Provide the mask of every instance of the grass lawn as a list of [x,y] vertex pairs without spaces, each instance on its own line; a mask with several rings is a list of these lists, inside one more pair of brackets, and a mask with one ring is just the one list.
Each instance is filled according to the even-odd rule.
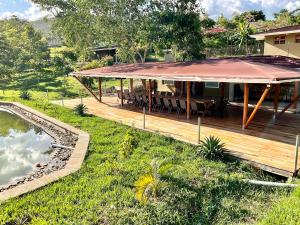
[[[289,191],[285,189],[253,186],[242,182],[242,178],[250,178],[268,180],[274,179],[243,164],[206,160],[198,155],[196,147],[159,135],[137,130],[132,130],[132,135],[136,142],[127,158],[121,157],[119,150],[120,145],[124,140],[129,127],[93,116],[80,117],[71,112],[71,110],[39,101],[42,92],[37,90],[32,93],[39,100],[22,101],[15,96],[8,95],[14,91],[6,91],[4,96],[0,94],[0,100],[10,100],[19,101],[48,115],[86,131],[92,135],[88,153],[81,170],[41,189],[18,198],[12,199],[0,205],[0,224],[159,224],[252,224],[264,219],[264,224],[272,224],[278,211],[276,207],[282,200],[289,201],[295,196],[289,196]],[[134,185],[140,176],[145,174],[147,166],[154,159],[172,159],[176,164],[169,170],[168,175],[165,179],[167,183],[159,191],[157,196],[151,198],[145,203],[140,203],[136,198]],[[269,218],[265,220],[268,210],[273,207],[273,211],[269,212]],[[290,202],[286,202],[286,213]]]

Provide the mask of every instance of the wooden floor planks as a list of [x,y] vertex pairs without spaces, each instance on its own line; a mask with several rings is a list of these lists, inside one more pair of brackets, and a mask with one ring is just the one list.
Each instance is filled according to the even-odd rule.
[[[300,115],[287,113],[278,120],[273,121],[273,112],[266,110],[262,110],[258,112],[252,124],[244,132],[241,128],[242,114],[242,109],[237,106],[233,106],[228,111],[228,115],[223,118],[208,117],[202,118],[201,135],[201,139],[210,135],[214,135],[218,137],[225,143],[228,153],[247,161],[251,162],[265,170],[285,176],[290,176],[294,173],[295,151],[295,145],[296,135],[300,133]],[[196,143],[198,134],[197,119],[195,116],[189,121],[185,119],[185,115],[178,117],[174,114],[162,113],[154,113],[146,116],[146,129],[150,130],[154,132],[158,131],[164,135],[171,136],[179,140]],[[134,107],[126,105],[121,109],[116,97],[103,97],[103,105],[92,98],[83,99],[84,104],[88,107],[89,112],[100,117],[132,126],[133,125],[138,128],[142,128],[143,124],[143,117],[142,110]],[[80,103],[80,99],[64,100],[65,106],[72,108]],[[55,104],[62,104],[58,100]]]

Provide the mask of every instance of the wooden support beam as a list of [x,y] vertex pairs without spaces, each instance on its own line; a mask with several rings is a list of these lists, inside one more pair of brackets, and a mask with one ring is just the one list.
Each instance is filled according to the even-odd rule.
[[121,93],[121,105],[123,108],[124,104],[124,99],[123,86],[123,80],[121,77],[120,81]]
[[102,102],[102,78],[99,77],[98,79],[98,83],[99,97],[99,101]]
[[249,87],[248,83],[245,83],[244,86],[244,100],[243,115],[243,124],[242,128],[245,129],[246,121],[247,123],[248,109],[249,93]]
[[288,104],[281,112],[276,115],[276,118],[278,118],[282,116],[294,103],[295,105],[295,101],[296,102],[300,99],[300,95],[299,95],[291,101],[292,102]]
[[133,92],[133,79],[130,79],[130,91]]
[[93,93],[93,91],[82,82],[79,77],[74,76],[75,79],[84,87],[86,91],[90,94],[99,102],[100,102],[99,98]]
[[279,100],[280,96],[280,84],[275,84],[275,88],[274,99],[274,105],[273,103],[274,107],[274,115],[276,115],[278,111]]
[[150,78],[149,81],[149,90],[148,94],[149,108],[149,113],[151,113],[152,109],[152,82]]
[[[293,99],[297,98],[297,97],[299,94],[299,82],[295,82],[294,86]],[[297,101],[295,102],[294,103],[292,107],[292,108],[297,110]]]
[[260,99],[252,112],[245,125],[244,128],[245,130],[248,127],[253,120],[259,108],[268,94],[270,89],[270,85],[267,85],[267,86],[264,91]]
[[221,87],[221,99],[224,100],[225,96],[225,83],[222,82],[221,85],[220,89]]
[[187,81],[187,91],[186,89],[187,93],[187,119],[190,119],[191,109],[190,111],[191,107],[190,109],[191,105],[191,89],[190,91],[191,87],[191,82],[189,81]]

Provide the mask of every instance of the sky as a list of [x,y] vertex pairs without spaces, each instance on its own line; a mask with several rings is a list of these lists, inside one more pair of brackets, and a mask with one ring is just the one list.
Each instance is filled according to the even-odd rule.
[[[289,10],[293,10],[300,7],[300,0],[202,0],[202,5],[205,9],[209,16],[213,18],[217,18],[221,14],[227,17],[230,17],[234,14],[249,10],[263,10],[267,17],[267,18],[271,19],[274,13],[284,8]],[[33,21],[44,17],[48,15],[49,13],[40,9],[39,6],[33,3],[28,0],[0,0],[0,19],[9,17],[15,15],[28,20]]]

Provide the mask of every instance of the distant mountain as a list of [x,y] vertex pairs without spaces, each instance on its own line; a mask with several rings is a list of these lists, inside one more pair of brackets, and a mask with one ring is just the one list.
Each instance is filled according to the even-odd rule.
[[61,46],[61,39],[55,35],[53,33],[51,28],[54,21],[54,18],[51,18],[47,19],[42,19],[34,21],[31,22],[31,23],[36,30],[40,31],[43,35],[48,41],[49,48],[50,47]]

